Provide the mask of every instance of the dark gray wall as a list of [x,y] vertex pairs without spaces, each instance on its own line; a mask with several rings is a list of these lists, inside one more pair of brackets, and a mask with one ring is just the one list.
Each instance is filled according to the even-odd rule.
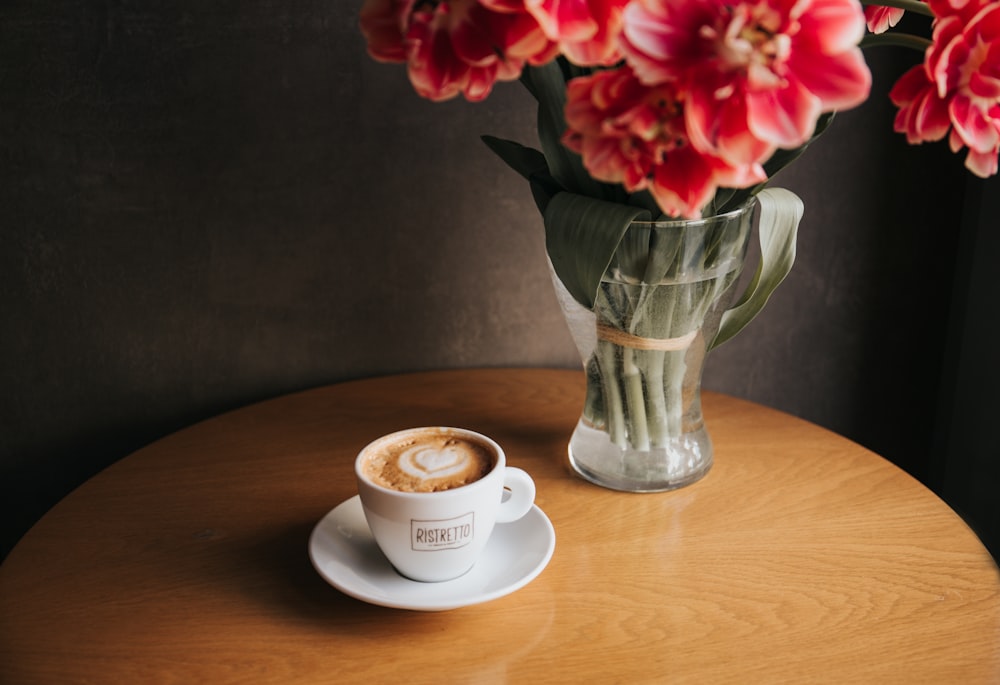
[[[481,132],[533,141],[532,103],[516,83],[501,86],[485,104],[427,103],[412,95],[403,70],[371,62],[356,29],[357,2],[49,0],[9,0],[0,7],[0,340],[0,550],[4,551],[57,499],[101,468],[161,435],[229,408],[322,383],[401,371],[464,366],[575,366],[578,362],[547,280],[540,223],[525,186],[477,141]],[[892,110],[884,94],[912,57],[876,53],[876,95],[864,108],[840,115],[828,136],[777,181],[806,200],[797,267],[762,316],[711,359],[705,385],[801,415],[865,443],[931,483],[941,458],[931,449],[966,180],[960,161],[941,147],[910,148],[891,130]]]
[[1000,551],[1000,444],[997,440],[997,419],[1000,415],[1000,281],[995,272],[1000,256],[1000,177],[993,177],[986,183],[972,183],[966,195],[966,203],[949,318],[949,325],[937,419],[932,450],[933,459],[927,480],[973,527],[990,547],[995,557]]

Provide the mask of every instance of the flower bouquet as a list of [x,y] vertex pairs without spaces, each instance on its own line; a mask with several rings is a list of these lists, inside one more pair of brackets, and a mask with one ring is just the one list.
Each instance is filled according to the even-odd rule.
[[[417,94],[435,101],[461,96],[473,102],[486,99],[497,81],[520,80],[538,102],[538,149],[484,135],[484,142],[527,181],[544,223],[553,281],[586,365],[587,401],[570,445],[570,459],[579,473],[600,484],[624,490],[665,490],[699,479],[711,465],[711,446],[701,420],[699,390],[702,364],[707,351],[739,332],[760,310],[791,268],[802,204],[793,194],[768,183],[826,130],[835,112],[859,105],[870,96],[871,76],[862,50],[884,44],[918,50],[924,59],[898,79],[888,96],[899,109],[894,126],[911,144],[947,139],[953,152],[965,151],[965,167],[982,178],[997,173],[1000,150],[1000,2],[983,0],[882,0],[866,7],[856,0],[365,0],[359,20],[373,58],[405,64]],[[745,293],[727,310],[742,265],[756,205],[762,257]],[[898,30],[903,13],[917,14],[924,36]]]

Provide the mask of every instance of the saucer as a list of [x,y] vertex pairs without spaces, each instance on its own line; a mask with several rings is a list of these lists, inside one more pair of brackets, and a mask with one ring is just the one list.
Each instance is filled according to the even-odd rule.
[[313,566],[326,581],[345,594],[368,603],[387,607],[427,611],[441,611],[486,602],[509,594],[525,586],[543,570],[551,558],[555,544],[555,532],[547,516],[535,505],[522,519],[509,523],[497,524],[480,559],[466,574],[453,580],[433,583],[413,581],[398,574],[377,546],[366,521],[359,497],[354,496],[334,508],[317,523],[310,537],[309,552]]

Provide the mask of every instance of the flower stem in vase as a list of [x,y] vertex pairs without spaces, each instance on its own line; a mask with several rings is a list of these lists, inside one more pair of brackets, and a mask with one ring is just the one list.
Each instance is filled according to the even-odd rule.
[[646,396],[642,374],[635,357],[642,353],[627,347],[622,349],[623,376],[629,427],[629,441],[633,448],[644,450],[648,450],[650,446],[649,430],[647,425]]
[[628,432],[626,427],[627,419],[622,390],[619,385],[618,379],[621,375],[618,371],[615,346],[607,341],[598,340],[597,352],[600,356],[597,366],[600,376],[600,386],[603,391],[603,421],[594,423],[599,426],[603,424],[605,430],[613,443],[623,450],[628,448]]
[[663,384],[665,380],[666,369],[665,362],[666,353],[658,350],[653,350],[646,353],[648,371],[646,379],[646,383],[649,390],[647,394],[650,438],[652,445],[656,447],[661,447],[669,436],[668,421],[668,405],[665,398],[665,393],[656,391],[657,384]]

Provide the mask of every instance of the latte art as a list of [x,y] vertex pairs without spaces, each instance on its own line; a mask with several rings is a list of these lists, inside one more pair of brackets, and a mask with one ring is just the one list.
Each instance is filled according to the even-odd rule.
[[408,434],[404,437],[391,439],[373,445],[364,466],[365,475],[377,484],[391,489],[408,492],[431,492],[451,489],[477,481],[490,472],[494,465],[493,452],[488,445],[472,438],[455,434],[443,429],[427,429]]
[[422,480],[455,476],[467,472],[471,469],[478,471],[478,455],[475,448],[464,442],[450,441],[441,448],[425,445],[416,445],[405,450],[398,457],[398,466],[410,476]]

